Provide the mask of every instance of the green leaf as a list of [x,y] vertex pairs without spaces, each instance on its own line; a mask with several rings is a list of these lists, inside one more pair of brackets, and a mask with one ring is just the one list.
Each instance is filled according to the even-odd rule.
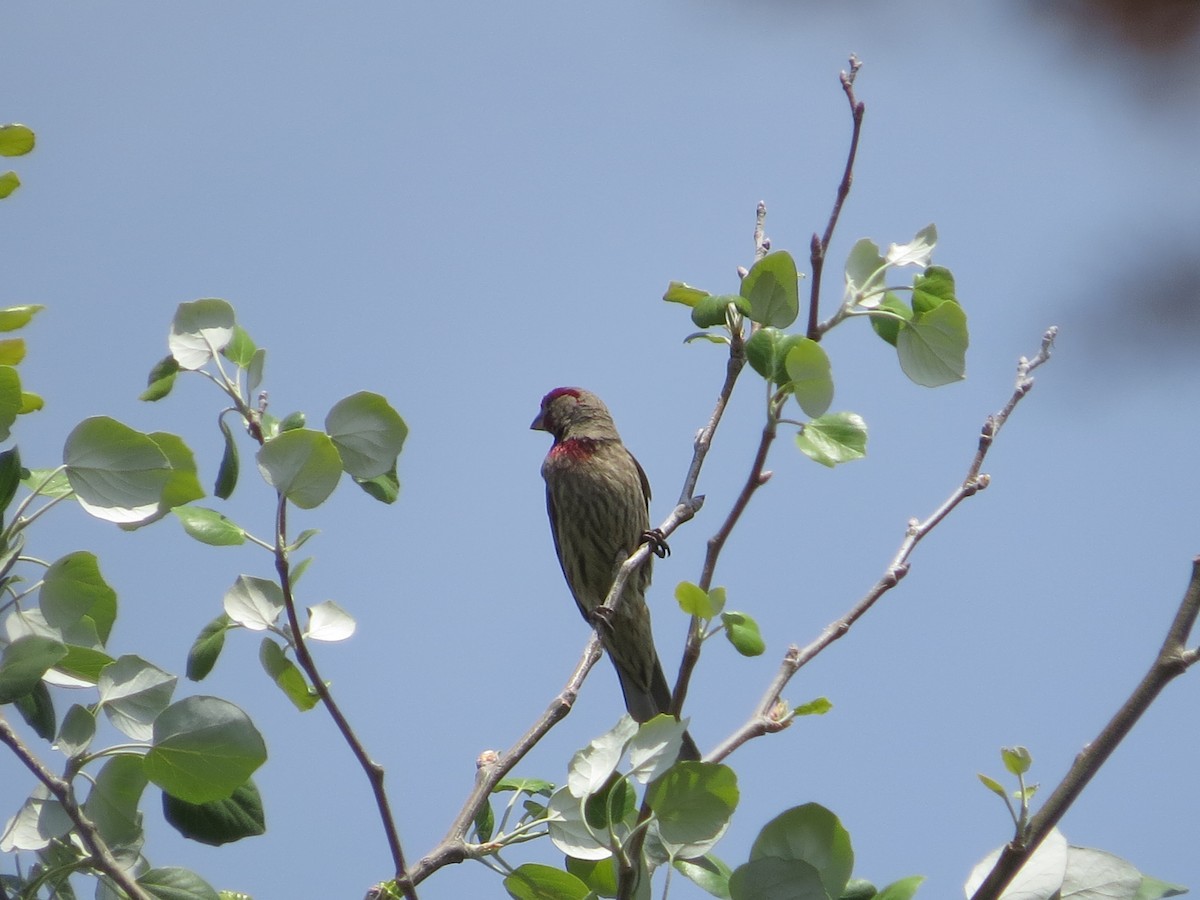
[[45,404],[44,399],[39,395],[35,393],[23,390],[21,394],[21,405],[18,411],[19,416],[42,410]]
[[0,310],[0,332],[5,332],[17,330],[28,324],[36,313],[46,308],[42,305],[32,304],[4,308]]
[[35,133],[25,125],[13,123],[0,125],[0,156],[11,157],[24,155],[32,151],[35,145]]
[[912,309],[918,315],[926,313],[945,302],[957,302],[954,279],[951,271],[943,267],[930,266],[923,272],[915,276],[913,284]]
[[332,407],[325,419],[325,429],[339,452],[344,470],[354,478],[369,479],[383,475],[394,469],[408,432],[407,426],[402,418],[380,394],[362,391],[342,399]]
[[833,704],[826,697],[820,697],[794,708],[793,713],[796,717],[812,715],[825,715],[833,708]]
[[834,391],[830,362],[823,348],[817,342],[802,336],[787,352],[784,362],[787,374],[798,402],[806,414],[814,418],[824,415],[832,402]]
[[516,868],[503,881],[504,888],[514,900],[585,900],[589,895],[589,889],[586,884],[570,873],[541,864],[526,863]]
[[1026,747],[1020,746],[1001,748],[1002,760],[1007,770],[1014,775],[1024,775],[1032,765],[1032,757],[1030,752]]
[[749,657],[760,655],[765,651],[765,643],[755,620],[742,612],[725,612],[720,615],[725,628],[725,634],[728,640],[741,655]]
[[247,374],[247,395],[253,395],[262,382],[265,364],[266,352],[265,348],[258,348],[254,353],[249,362],[246,368]]
[[618,897],[618,882],[615,858],[600,860],[583,860],[566,857],[566,870],[586,884],[590,891],[599,897],[614,898]]
[[1134,900],[1159,900],[1184,894],[1188,892],[1188,888],[1183,885],[1168,883],[1149,876],[1143,875],[1141,884]]
[[746,343],[745,352],[747,361],[756,372],[766,380],[775,381],[776,363],[778,357],[777,348],[784,335],[779,329],[768,326],[756,329]]
[[205,496],[199,481],[194,456],[191,451],[179,436],[164,432],[153,432],[148,435],[162,451],[170,464],[170,474],[164,487],[155,514],[144,520],[136,523],[123,523],[119,526],[126,530],[133,530],[163,518],[175,507],[184,505]]
[[187,534],[202,543],[214,546],[236,546],[245,543],[247,532],[218,511],[204,507],[188,506],[180,506],[173,510]]
[[169,349],[181,368],[188,370],[199,370],[218,352],[224,349],[232,339],[235,326],[235,314],[231,305],[223,299],[209,298],[179,304],[173,320],[168,340]]
[[174,703],[158,716],[153,727],[153,746],[145,758],[146,771],[152,781],[169,794],[192,803],[205,803],[230,797],[267,758],[266,748],[262,738],[245,713],[229,702],[214,697],[193,696]]
[[728,865],[710,853],[693,859],[676,859],[673,863],[674,868],[711,895],[720,898],[730,898],[729,883],[732,872]]
[[74,829],[74,823],[58,801],[50,798],[48,791],[40,785],[25,802],[14,818],[8,824],[3,833],[4,851],[17,850],[43,850],[53,841]]
[[10,366],[0,366],[0,441],[7,440],[11,433],[11,427],[19,414],[23,403],[20,379],[16,369]]
[[83,808],[85,813],[99,829],[101,837],[111,848],[137,845],[142,835],[141,818],[138,807],[143,792],[148,782],[140,755],[122,754],[108,759],[98,773]]
[[223,605],[226,614],[235,622],[251,630],[260,631],[271,628],[284,609],[285,602],[282,590],[276,582],[252,576],[240,575],[224,596]]
[[124,655],[101,671],[97,684],[100,703],[111,723],[124,734],[136,741],[148,741],[152,737],[154,720],[169,704],[178,679],[135,655]]
[[740,294],[749,301],[750,309],[746,314],[751,320],[762,324],[783,328],[795,321],[799,312],[798,274],[795,262],[789,252],[777,251],[768,254],[756,262],[742,280]]
[[1003,786],[995,780],[981,773],[976,774],[981,783],[989,790],[1001,797],[1007,799],[1007,792]]
[[860,305],[866,308],[872,308],[880,303],[879,295],[883,287],[887,264],[874,241],[865,238],[860,240],[852,247],[845,266],[845,285],[844,304],[852,306]]
[[853,413],[844,412],[823,415],[807,423],[796,439],[798,448],[813,460],[828,467],[863,458],[866,450],[867,434],[866,424],[861,417]]
[[706,328],[726,324],[727,318],[727,308],[731,303],[744,314],[748,314],[750,307],[749,302],[743,297],[739,295],[706,295],[693,306],[691,314],[692,321],[697,327]]
[[164,793],[161,798],[165,820],[185,837],[212,846],[217,846],[265,833],[265,817],[261,797],[253,780],[238,787],[229,798],[201,804],[193,804]]
[[886,342],[895,346],[900,328],[904,322],[910,321],[913,317],[913,310],[894,293],[888,292],[880,303],[878,309],[887,311],[901,317],[903,322],[891,316],[879,315],[874,314],[870,315],[870,322],[876,333]]
[[683,761],[671,767],[667,773],[651,784],[647,790],[646,801],[655,813],[660,837],[673,856],[688,858],[706,853],[725,831],[739,800],[736,774],[729,767],[714,763]]
[[26,354],[26,349],[25,340],[18,338],[0,340],[0,364],[15,366],[22,362]]
[[68,710],[64,717],[55,742],[57,749],[70,757],[77,757],[87,750],[95,736],[96,728],[96,718],[93,712],[79,704],[73,704]]
[[896,340],[896,347],[902,371],[915,383],[928,387],[935,387],[961,380],[965,377],[965,356],[969,340],[965,313],[957,303],[945,302],[923,314],[915,314],[913,319],[901,327]]
[[23,469],[18,448],[15,446],[0,453],[0,520],[7,510],[13,498],[20,483]]
[[95,554],[78,550],[55,561],[46,571],[39,594],[39,607],[48,624],[64,632],[85,618],[94,624],[96,634],[101,644],[107,643],[117,612],[117,595],[103,577]]
[[675,596],[681,609],[684,613],[702,618],[711,618],[715,613],[710,609],[708,594],[699,586],[687,581],[683,581],[678,584],[675,590]]
[[638,725],[637,733],[626,745],[630,763],[629,776],[644,784],[658,778],[675,763],[679,755],[688,722],[687,718],[680,720],[669,714],[659,714]]
[[925,876],[911,876],[889,884],[876,894],[874,900],[911,900],[924,880]]
[[263,668],[299,711],[309,711],[320,699],[297,666],[285,654],[281,647],[270,638],[264,638],[260,646],[260,662]]
[[709,296],[709,292],[694,287],[682,282],[671,281],[662,299],[668,302],[680,303],[689,307],[695,307],[699,301],[705,297]]
[[342,471],[341,458],[332,440],[324,433],[306,429],[284,432],[266,442],[258,451],[257,460],[260,471],[267,482],[299,508],[306,509],[314,508],[324,502],[336,487]]
[[189,679],[195,681],[201,680],[211,672],[224,646],[225,634],[233,625],[233,621],[227,614],[223,613],[204,627],[189,650],[186,669],[186,674]]
[[149,894],[157,900],[221,900],[220,895],[205,881],[198,875],[190,870],[174,867],[153,868],[138,877],[136,882]]
[[722,344],[730,344],[729,338],[724,335],[702,331],[692,333],[685,337],[683,342],[686,344],[698,340],[704,340],[711,343]]
[[30,692],[16,699],[14,704],[22,717],[38,736],[49,742],[55,736],[56,720],[52,698],[44,681],[38,681]]
[[396,465],[393,461],[392,467],[389,472],[369,479],[354,477],[354,481],[370,496],[377,500],[386,504],[394,503],[399,496],[400,486],[396,469]]
[[111,656],[96,648],[82,645],[68,644],[66,656],[54,667],[55,671],[92,685],[97,684],[102,670],[115,661]]
[[874,884],[864,879],[856,878],[851,878],[843,892],[839,900],[873,900],[878,892]]
[[637,733],[638,725],[629,715],[623,715],[612,729],[594,739],[585,747],[575,753],[569,762],[567,788],[573,797],[582,799],[600,790],[616,770],[628,743]]
[[180,369],[179,364],[174,356],[168,355],[158,362],[149,373],[147,380],[147,388],[139,395],[139,399],[145,401],[156,401],[165,397],[171,392]]
[[823,885],[819,873],[811,864],[799,859],[788,859],[773,857],[764,857],[751,860],[735,869],[729,879],[729,894],[732,900],[829,900],[830,896]]
[[254,342],[242,326],[234,324],[233,333],[229,341],[221,351],[224,356],[241,368],[247,368],[257,350]]
[[485,802],[478,809],[473,821],[475,842],[485,842],[490,841],[494,833],[495,825],[495,815],[490,802]]
[[306,423],[306,417],[304,413],[300,411],[296,411],[285,416],[279,423],[279,432],[284,432],[302,429]]
[[38,635],[25,635],[12,641],[0,655],[0,704],[10,703],[31,693],[41,681],[46,672],[62,660],[67,654],[67,647],[55,639]]
[[36,490],[40,495],[49,499],[70,496],[73,492],[66,474],[65,467],[60,467],[56,469],[30,469],[22,478],[22,483],[32,491]]
[[221,499],[229,499],[237,483],[239,471],[239,458],[237,446],[230,428],[223,416],[218,419],[218,424],[224,438],[224,449],[214,488],[214,495]]
[[833,813],[816,803],[809,803],[786,810],[763,827],[753,844],[750,855],[751,861],[774,857],[787,860],[801,860],[815,867],[829,897],[840,897],[851,875],[854,857],[848,833]]
[[170,461],[154,440],[108,417],[93,417],[83,420],[68,436],[64,449],[64,460],[69,481],[84,509],[95,517],[118,523],[140,523],[156,515],[165,487],[171,475]]
[[0,173],[0,199],[6,199],[20,187],[21,183],[19,178],[14,171],[9,170]]

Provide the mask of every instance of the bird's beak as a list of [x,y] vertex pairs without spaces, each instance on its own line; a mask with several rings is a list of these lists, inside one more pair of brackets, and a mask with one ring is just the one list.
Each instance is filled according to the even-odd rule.
[[530,430],[546,430],[543,419],[544,415],[541,411],[533,421],[530,426]]

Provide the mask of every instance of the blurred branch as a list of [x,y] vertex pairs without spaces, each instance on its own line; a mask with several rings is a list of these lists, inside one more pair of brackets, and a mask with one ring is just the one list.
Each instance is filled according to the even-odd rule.
[[849,193],[853,179],[853,167],[855,162],[866,105],[856,99],[853,86],[862,62],[852,54],[849,60],[850,70],[840,72],[840,80],[850,106],[852,118],[852,129],[851,140],[842,179],[838,186],[833,207],[823,235],[813,234],[810,248],[811,280],[807,336],[813,340],[820,340],[821,332],[819,325],[819,302],[824,262],[844,202]]
[[1061,819],[1109,757],[1169,682],[1183,673],[1200,658],[1200,651],[1187,648],[1186,642],[1200,613],[1200,556],[1193,558],[1191,578],[1159,653],[1144,677],[1097,737],[1078,754],[1068,773],[1029,822],[1025,830],[1005,847],[991,872],[972,896],[971,900],[995,900]]
[[48,769],[21,740],[1,714],[0,717],[0,742],[8,746],[21,762],[54,797],[74,824],[78,837],[91,856],[90,863],[95,870],[104,874],[123,890],[132,900],[153,900],[152,896],[138,884],[131,873],[123,869],[100,835],[94,823],[86,816],[76,800],[70,783],[58,777]]
[[790,724],[791,714],[781,703],[780,693],[796,672],[849,630],[883,595],[896,586],[909,570],[909,560],[917,545],[965,499],[986,488],[991,478],[980,470],[995,438],[1020,401],[1032,389],[1034,381],[1030,373],[1050,358],[1057,327],[1053,326],[1044,333],[1040,351],[1031,359],[1021,358],[1018,363],[1015,387],[1008,401],[1000,412],[988,416],[982,428],[976,453],[965,477],[944,502],[924,521],[910,520],[900,547],[881,578],[846,614],[828,625],[815,640],[802,649],[795,646],[789,648],[775,676],[750,718],[705,759],[719,762],[745,742],[755,737],[780,730]]

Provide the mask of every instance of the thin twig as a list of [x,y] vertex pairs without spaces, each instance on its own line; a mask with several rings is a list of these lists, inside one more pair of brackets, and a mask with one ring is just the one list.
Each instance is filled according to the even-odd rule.
[[1186,642],[1200,613],[1200,556],[1192,559],[1192,569],[1190,581],[1160,650],[1144,677],[1097,737],[1078,754],[1067,774],[1046,800],[1040,811],[1030,819],[1027,828],[1005,847],[992,870],[972,896],[972,900],[992,900],[999,897],[1024,864],[1055,827],[1080,794],[1168,683],[1186,671],[1200,656],[1186,647]]
[[866,106],[856,98],[853,87],[861,62],[852,54],[849,60],[850,70],[841,72],[840,80],[851,110],[853,124],[850,145],[842,179],[838,186],[833,207],[823,235],[813,234],[810,247],[811,279],[807,336],[813,340],[820,340],[822,331],[819,326],[819,301],[824,262],[844,202],[849,193],[853,180],[853,172]]
[[418,900],[415,888],[405,878],[407,869],[395,821],[384,786],[384,769],[370,757],[358,736],[335,700],[307,646],[297,612],[293,591],[287,548],[286,499],[281,493],[278,498],[276,521],[275,565],[283,595],[285,608],[297,660],[365,774],[373,792],[392,858],[396,878],[407,900]]
[[750,739],[768,733],[778,731],[790,724],[790,714],[780,705],[780,694],[796,672],[842,636],[886,593],[896,586],[909,570],[911,556],[918,544],[964,500],[989,486],[990,477],[980,470],[996,436],[1021,400],[1031,389],[1034,382],[1030,373],[1049,359],[1058,328],[1053,326],[1045,332],[1039,352],[1031,359],[1022,358],[1018,363],[1016,383],[1012,394],[1002,410],[988,417],[981,430],[977,451],[965,477],[944,502],[925,521],[910,520],[903,540],[896,554],[878,581],[846,614],[829,624],[816,639],[802,649],[794,646],[788,649],[773,679],[750,718],[705,758],[711,761],[720,761]]
[[75,826],[77,834],[91,856],[90,863],[93,868],[107,876],[134,900],[153,900],[150,894],[139,885],[130,872],[123,869],[99,833],[94,823],[86,816],[74,797],[74,793],[70,783],[54,775],[33,753],[13,730],[4,717],[0,714],[0,743],[7,745],[22,762],[56,799]]

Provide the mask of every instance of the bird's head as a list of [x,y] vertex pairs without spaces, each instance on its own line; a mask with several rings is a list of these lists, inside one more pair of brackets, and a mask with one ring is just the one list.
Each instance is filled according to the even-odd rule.
[[558,441],[574,438],[585,438],[595,440],[619,440],[611,415],[599,397],[588,391],[575,387],[560,387],[551,391],[542,399],[539,412],[530,427],[548,432]]

